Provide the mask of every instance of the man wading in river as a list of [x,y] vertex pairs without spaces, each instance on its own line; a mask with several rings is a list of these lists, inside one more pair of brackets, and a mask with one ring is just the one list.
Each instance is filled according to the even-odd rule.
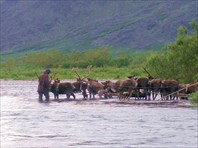
[[50,73],[51,72],[50,69],[46,69],[43,73],[39,78],[38,92],[39,96],[39,101],[42,102],[43,100],[42,101],[42,96],[44,95],[46,99],[46,101],[49,101],[49,91],[50,85],[49,76],[48,76]]

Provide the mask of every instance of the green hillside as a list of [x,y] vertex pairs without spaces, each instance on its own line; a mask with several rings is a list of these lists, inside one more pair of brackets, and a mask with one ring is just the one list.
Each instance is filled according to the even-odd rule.
[[194,0],[178,0],[174,1],[170,0],[162,1],[120,1],[122,0],[114,1],[99,0],[94,1],[90,0],[80,1],[66,0],[68,1],[44,1],[40,0],[28,1],[21,0],[15,1],[9,1],[5,0],[0,2],[1,20],[1,43],[0,47],[2,57],[11,54],[17,54],[29,51],[36,51],[52,49],[59,50],[66,52],[84,50],[88,49],[107,48],[114,50],[129,50],[133,49],[137,50],[150,49],[158,49],[165,44],[174,40],[177,35],[177,28],[181,25],[189,27],[189,22],[193,19],[197,19],[197,6],[198,2]]

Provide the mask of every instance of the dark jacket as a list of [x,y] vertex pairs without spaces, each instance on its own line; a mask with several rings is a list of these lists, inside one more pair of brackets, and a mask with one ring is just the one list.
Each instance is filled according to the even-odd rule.
[[49,91],[50,83],[48,74],[45,72],[39,77],[39,78],[38,92],[40,92]]

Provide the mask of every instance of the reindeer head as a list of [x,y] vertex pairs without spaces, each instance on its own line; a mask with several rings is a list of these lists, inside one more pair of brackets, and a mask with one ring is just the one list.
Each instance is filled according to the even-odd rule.
[[60,81],[57,77],[54,81],[54,83],[60,83]]

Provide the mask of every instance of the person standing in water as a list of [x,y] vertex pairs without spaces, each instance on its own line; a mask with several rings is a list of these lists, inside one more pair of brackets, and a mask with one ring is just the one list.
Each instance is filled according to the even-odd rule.
[[39,81],[38,87],[39,101],[41,102],[44,100],[42,99],[43,95],[44,95],[46,99],[45,99],[48,103],[49,99],[49,92],[50,86],[49,75],[51,71],[49,70],[51,69],[46,69],[41,76],[40,76],[38,81]]

